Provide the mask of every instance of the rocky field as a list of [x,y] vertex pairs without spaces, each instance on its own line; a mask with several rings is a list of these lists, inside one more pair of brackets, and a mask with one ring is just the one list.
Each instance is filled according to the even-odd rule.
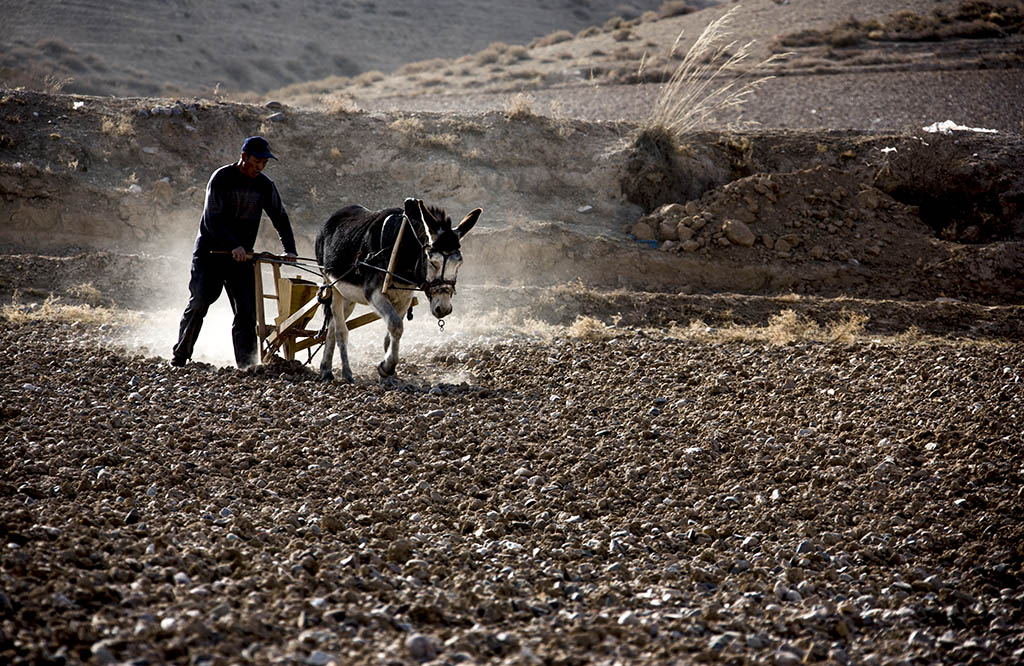
[[[748,101],[673,139],[659,131],[651,110],[670,75],[705,26],[738,3],[566,1],[516,4],[518,27],[476,2],[412,3],[378,17],[377,3],[270,2],[264,14],[239,1],[203,11],[194,3],[4,3],[0,17],[16,19],[0,77],[0,664],[209,665],[764,663],[913,664],[1024,663],[1024,134],[1024,3],[1019,0],[745,0],[730,29],[734,45],[756,40],[756,57],[779,56]],[[235,159],[243,136],[266,135],[281,159],[268,172],[280,188],[305,257],[322,222],[345,203],[383,209],[414,195],[459,216],[479,205],[485,214],[466,240],[455,313],[441,332],[424,311],[407,326],[397,383],[379,384],[380,324],[353,334],[354,384],[325,383],[301,363],[277,360],[245,373],[232,369],[223,301],[212,310],[192,364],[177,370],[166,363],[185,296],[190,253],[210,171]],[[247,20],[277,21],[258,60]],[[267,223],[255,249],[279,250]]]
[[188,664],[753,662],[758,663],[1014,663],[1024,658],[1021,483],[1024,478],[1021,373],[1024,351],[1019,341],[913,334],[874,337],[849,317],[809,335],[806,320],[783,312],[765,326],[614,327],[588,318],[532,336],[493,334],[411,346],[400,371],[407,383],[384,388],[357,366],[356,385],[323,384],[308,367],[281,361],[247,373],[197,363],[181,370],[122,348],[122,326],[6,308],[0,335],[0,442],[0,537],[0,661],[7,663]]

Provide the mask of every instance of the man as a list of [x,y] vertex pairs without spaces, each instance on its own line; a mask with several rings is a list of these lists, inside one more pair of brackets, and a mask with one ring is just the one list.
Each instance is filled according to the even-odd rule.
[[214,172],[207,185],[204,209],[193,251],[189,286],[190,296],[180,323],[178,343],[174,345],[171,365],[181,367],[190,359],[205,316],[211,304],[217,300],[223,287],[233,310],[232,337],[236,363],[239,368],[249,368],[258,362],[256,329],[255,276],[251,259],[263,211],[268,214],[278,234],[287,258],[296,258],[296,246],[290,221],[273,180],[261,173],[270,159],[278,159],[271,153],[268,141],[259,135],[245,139],[238,162],[221,167]]

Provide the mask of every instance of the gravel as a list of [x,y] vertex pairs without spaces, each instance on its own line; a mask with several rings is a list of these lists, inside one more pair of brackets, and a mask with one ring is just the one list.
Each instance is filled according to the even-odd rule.
[[879,338],[846,343],[705,342],[622,329],[609,338],[509,337],[407,355],[408,384],[384,388],[365,373],[352,386],[320,383],[311,369],[281,361],[248,373],[196,363],[182,370],[118,348],[113,326],[5,321],[0,334],[0,546],[0,662],[7,663],[559,663],[726,661],[764,663],[1019,663],[1024,657],[1022,346],[1019,342]]

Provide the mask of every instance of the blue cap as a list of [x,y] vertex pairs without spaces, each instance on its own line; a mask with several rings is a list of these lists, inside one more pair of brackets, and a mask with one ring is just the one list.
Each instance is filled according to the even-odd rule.
[[245,139],[242,148],[242,152],[257,158],[267,158],[278,159],[270,151],[269,144],[266,139],[260,136],[252,136]]

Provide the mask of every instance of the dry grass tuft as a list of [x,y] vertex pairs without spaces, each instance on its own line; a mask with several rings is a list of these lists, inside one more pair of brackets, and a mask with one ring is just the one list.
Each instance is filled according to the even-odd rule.
[[856,313],[844,312],[844,318],[838,321],[832,322],[826,327],[826,340],[830,342],[843,343],[851,343],[865,336],[866,323],[870,320],[867,315]]
[[91,325],[114,324],[132,324],[137,318],[137,314],[117,311],[103,307],[96,307],[87,304],[79,305],[69,305],[60,302],[60,298],[50,295],[42,304],[24,304],[20,302],[20,296],[16,291],[10,303],[3,306],[0,313],[6,321],[17,324],[38,321],[76,322]]
[[571,337],[583,340],[594,341],[606,340],[621,335],[621,332],[612,327],[607,325],[595,318],[587,316],[578,316],[572,325],[569,326],[568,332]]
[[104,117],[101,122],[101,132],[106,135],[110,136],[131,137],[135,135],[135,128],[132,117],[127,115],[122,115],[116,118],[110,117]]
[[731,325],[714,329],[701,320],[695,320],[685,327],[674,325],[669,331],[669,337],[686,340],[696,340],[713,343],[734,342],[760,342],[775,346],[781,346],[799,342],[817,342],[841,344],[852,343],[864,337],[866,325],[869,319],[866,315],[844,312],[842,318],[822,326],[787,309],[782,311],[770,318],[764,327]]
[[453,132],[432,133],[428,131],[423,121],[415,117],[402,117],[393,121],[389,127],[401,136],[406,147],[418,145],[422,146],[442,148],[449,151],[454,151],[461,142],[461,138]]
[[353,97],[345,93],[339,91],[327,95],[323,100],[324,107],[329,114],[340,115],[356,114],[362,111]]
[[[747,65],[754,42],[749,42],[737,48],[736,42],[728,40],[730,23],[739,7],[737,5],[707,26],[688,51],[661,92],[648,119],[642,128],[642,132],[662,129],[668,132],[678,141],[689,132],[706,126],[722,111],[739,111],[749,96],[773,76],[757,76],[774,62],[788,56],[788,54],[774,54],[752,65]],[[674,56],[682,36],[680,32],[670,54]]]
[[94,307],[100,305],[103,301],[103,297],[100,291],[91,283],[85,283],[73,286],[67,289],[67,294],[72,298],[83,302]]
[[506,101],[504,108],[505,117],[511,120],[522,120],[531,118],[535,116],[532,107],[532,98],[528,95],[522,93],[518,93]]

